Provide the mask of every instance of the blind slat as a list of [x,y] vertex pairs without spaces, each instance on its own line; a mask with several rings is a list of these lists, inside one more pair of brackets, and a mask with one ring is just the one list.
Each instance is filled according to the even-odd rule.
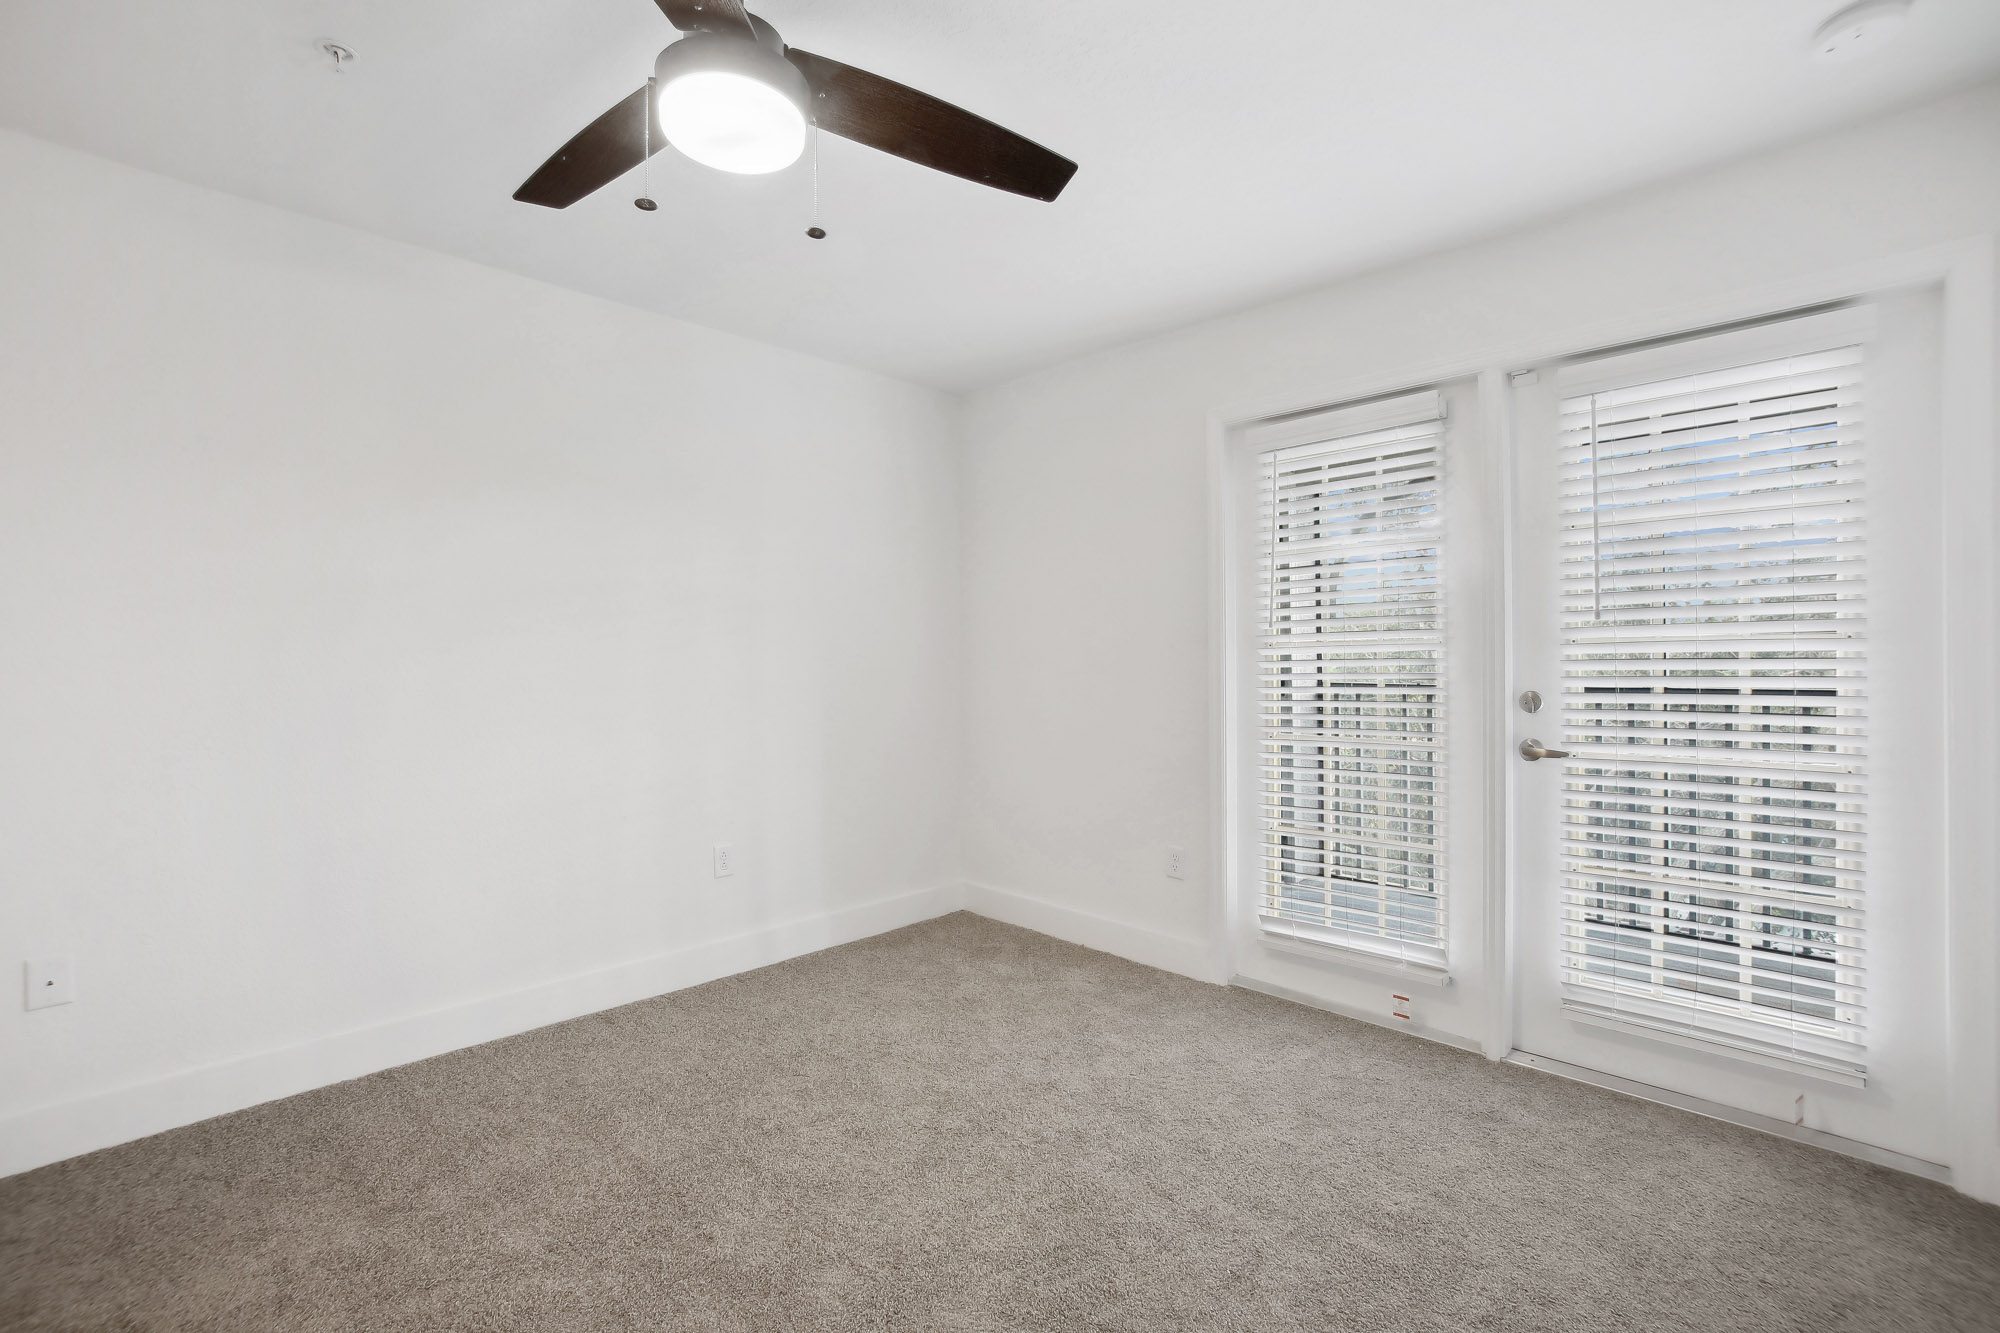
[[1745,1051],[1785,1054],[1858,1072],[1864,1068],[1866,800],[1856,780],[1867,753],[1865,489],[1860,348],[1839,347],[1571,396],[1560,405],[1563,551],[1556,587],[1564,620],[1562,718],[1564,765],[1560,950],[1566,991],[1580,1008]]
[[1261,456],[1257,717],[1260,733],[1262,916],[1304,935],[1441,966],[1444,935],[1443,612],[1440,581],[1441,411],[1433,394],[1431,415],[1388,428],[1338,434]]

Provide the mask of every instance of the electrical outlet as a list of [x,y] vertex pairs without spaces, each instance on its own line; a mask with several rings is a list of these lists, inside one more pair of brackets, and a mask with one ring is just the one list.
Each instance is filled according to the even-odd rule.
[[25,1008],[33,1010],[71,1003],[75,999],[72,963],[68,958],[30,960],[25,965]]
[[1185,848],[1178,846],[1167,846],[1166,851],[1166,876],[1176,879],[1185,879],[1187,875],[1187,854]]
[[1392,993],[1391,1016],[1400,1021],[1415,1023],[1415,1011],[1410,997],[1405,995]]
[[733,844],[717,844],[713,846],[714,877],[720,878],[733,876]]

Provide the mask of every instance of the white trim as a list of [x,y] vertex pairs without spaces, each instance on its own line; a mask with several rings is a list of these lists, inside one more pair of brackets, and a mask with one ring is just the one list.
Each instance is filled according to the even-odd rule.
[[1878,321],[1874,309],[1862,303],[1811,315],[1784,317],[1724,332],[1674,340],[1664,345],[1571,361],[1557,368],[1554,379],[1557,396],[1570,397],[1620,388],[1632,382],[1670,379],[1718,368],[1868,342],[1874,338]]
[[2000,1011],[2000,984],[1992,961],[2000,944],[2000,846],[1992,813],[2000,807],[2000,710],[1996,710],[1992,689],[2000,674],[2000,543],[1992,515],[2000,503],[2000,405],[1996,405],[1996,361],[2000,361],[2000,238],[1992,236],[1961,254],[1943,275],[1941,466],[1943,482],[1946,761],[1945,879],[1947,891],[1949,1001],[1947,1018],[1948,1108],[1951,1162],[1955,1187],[1987,1202],[2000,1203],[2000,1039],[1993,1028]]
[[1247,919],[1252,912],[1247,865],[1257,841],[1247,835],[1249,792],[1242,782],[1256,729],[1245,725],[1241,698],[1254,674],[1245,672],[1245,636],[1254,624],[1256,598],[1245,591],[1247,564],[1241,556],[1252,531],[1244,523],[1243,489],[1256,454],[1240,446],[1239,421],[1226,421],[1212,412],[1208,422],[1214,542],[1210,550],[1212,655],[1219,666],[1215,678],[1218,688],[1211,691],[1211,713],[1216,731],[1212,744],[1212,786],[1218,798],[1209,811],[1217,845],[1223,849],[1216,890],[1224,978],[1240,973],[1248,950]]
[[1138,963],[1213,984],[1221,984],[1225,975],[1218,970],[1216,956],[1209,942],[1168,935],[1147,928],[1089,913],[1067,906],[976,883],[964,885],[963,906],[974,913]]
[[1242,429],[1243,444],[1255,453],[1262,454],[1379,430],[1444,420],[1447,411],[1442,393],[1434,388],[1397,396],[1258,422]]
[[1514,679],[1514,486],[1515,482],[1514,395],[1505,370],[1490,368],[1480,372],[1477,389],[1481,411],[1482,439],[1498,520],[1488,538],[1498,543],[1496,592],[1487,598],[1484,652],[1488,754],[1484,755],[1485,803],[1484,811],[1485,887],[1480,907],[1484,929],[1483,977],[1489,998],[1484,1055],[1497,1062],[1514,1048],[1515,1027],[1513,823],[1514,789],[1510,768],[1518,686]]
[[1392,1019],[1274,983],[1243,975],[1230,977],[1229,985],[1389,1030],[1431,1041],[1476,1055],[1482,1053],[1478,1041],[1446,1031]]
[[1240,946],[1235,925],[1240,859],[1247,853],[1235,814],[1241,794],[1237,748],[1241,743],[1235,703],[1242,680],[1236,633],[1237,618],[1244,613],[1237,584],[1236,544],[1241,538],[1231,432],[1212,416],[1208,422],[1209,528],[1209,646],[1211,670],[1220,688],[1209,692],[1208,724],[1209,776],[1209,844],[1213,850],[1210,882],[1215,886],[1209,916],[1214,936],[1213,976],[1228,977],[1239,971]]
[[1946,1166],[1823,1131],[1773,1118],[1517,1049],[1505,1057],[1508,1063],[1721,1121],[1883,1165],[1941,1183],[1954,1184],[1953,1170]]
[[1865,1070],[1855,1066],[1844,1066],[1803,1054],[1793,1054],[1757,1048],[1712,1030],[1690,1030],[1684,1021],[1609,1010],[1567,997],[1562,1002],[1562,1012],[1570,1021],[1633,1034],[1668,1043],[1856,1088],[1868,1086]]
[[940,916],[963,907],[961,887],[953,884],[886,898],[390,1021],[30,1110],[0,1121],[0,1177],[223,1114],[765,966]]
[[1448,967],[1416,960],[1400,959],[1386,951],[1378,952],[1359,940],[1353,943],[1316,938],[1306,930],[1290,929],[1264,918],[1260,922],[1259,940],[1264,948],[1305,958],[1327,965],[1349,967],[1429,986],[1444,987],[1452,984]]

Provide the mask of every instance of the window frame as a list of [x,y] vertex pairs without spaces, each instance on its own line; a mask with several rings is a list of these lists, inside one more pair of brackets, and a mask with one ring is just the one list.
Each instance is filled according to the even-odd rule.
[[[1229,551],[1225,569],[1231,608],[1223,638],[1230,682],[1226,694],[1229,758],[1226,777],[1229,860],[1222,912],[1233,955],[1250,948],[1320,970],[1394,979],[1428,988],[1446,988],[1480,968],[1486,915],[1481,893],[1461,893],[1457,880],[1483,887],[1492,874],[1487,829],[1491,785],[1482,767],[1488,741],[1486,616],[1478,613],[1498,584],[1497,572],[1453,557],[1456,531],[1464,531],[1474,552],[1487,544],[1474,495],[1493,482],[1490,458],[1476,456],[1482,400],[1475,379],[1459,378],[1296,411],[1238,420],[1226,432]],[[1259,910],[1263,902],[1258,627],[1262,611],[1258,572],[1264,552],[1258,509],[1267,480],[1262,461],[1268,453],[1327,438],[1330,432],[1361,433],[1408,412],[1411,399],[1433,394],[1443,415],[1440,442],[1446,529],[1440,553],[1446,626],[1442,665],[1450,719],[1446,728],[1448,800],[1446,819],[1443,958],[1438,962],[1403,956],[1392,944],[1382,947],[1305,928],[1268,927]]]

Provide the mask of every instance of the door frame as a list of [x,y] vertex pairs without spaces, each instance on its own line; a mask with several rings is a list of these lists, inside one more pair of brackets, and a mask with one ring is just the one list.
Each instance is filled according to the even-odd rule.
[[[2000,237],[1984,235],[1738,292],[1650,310],[1390,373],[1338,379],[1285,394],[1219,407],[1208,414],[1210,616],[1210,807],[1212,967],[1220,980],[1240,975],[1235,906],[1248,891],[1237,815],[1244,736],[1237,704],[1244,686],[1233,634],[1247,613],[1239,592],[1240,497],[1234,484],[1234,442],[1241,429],[1257,421],[1458,379],[1477,379],[1479,436],[1499,515],[1483,535],[1501,593],[1482,608],[1463,608],[1454,635],[1490,702],[1512,700],[1513,473],[1517,459],[1508,400],[1509,375],[1548,362],[1852,299],[1890,288],[1937,283],[1942,301],[1940,439],[1944,565],[1946,758],[1944,774],[1948,951],[1948,1163],[1955,1188],[2000,1203],[2000,968],[2000,836],[1990,812],[2000,807],[2000,711],[1991,694],[2000,672],[2000,547],[1989,518],[2000,503],[2000,448],[1996,448],[1996,353],[2000,353]],[[1500,705],[1486,709],[1484,859],[1454,876],[1454,893],[1477,895],[1483,923],[1481,958],[1484,1020],[1475,1038],[1490,1060],[1516,1056],[1516,857],[1510,833],[1517,765],[1508,764],[1514,710]]]

